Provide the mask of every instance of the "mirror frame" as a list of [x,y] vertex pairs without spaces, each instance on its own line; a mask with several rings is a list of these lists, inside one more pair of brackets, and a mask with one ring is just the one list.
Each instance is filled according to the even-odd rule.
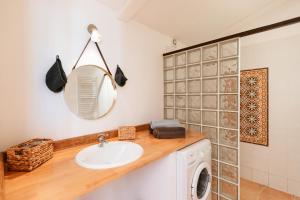
[[[117,95],[117,87],[115,82],[112,76],[112,75],[109,74],[108,71],[107,71],[101,67],[93,64],[84,64],[86,65],[82,65],[74,69],[75,70],[81,67],[91,66],[99,69],[105,73],[110,79],[115,92],[116,92],[116,95],[114,99],[113,98],[113,102],[109,109],[104,114],[99,116],[95,118],[84,118],[79,115],[78,115],[71,110],[67,102],[66,103],[65,94],[65,88],[67,87],[64,87],[64,100],[67,105],[68,109],[72,112],[71,113],[75,115],[81,119],[88,120],[96,120],[101,118],[105,116],[109,113],[111,112],[114,107],[116,103]],[[68,80],[73,71],[73,69],[69,75],[68,75],[67,79],[67,83],[66,86],[68,84]]]

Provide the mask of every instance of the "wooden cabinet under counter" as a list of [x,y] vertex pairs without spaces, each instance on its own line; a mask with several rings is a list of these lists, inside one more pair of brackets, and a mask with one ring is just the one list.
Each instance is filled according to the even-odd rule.
[[[200,132],[188,132],[186,138],[172,139],[157,139],[152,136],[148,130],[138,131],[134,142],[141,145],[144,149],[144,153],[141,158],[129,164],[119,167],[110,169],[98,170],[93,170],[82,168],[75,163],[74,158],[79,151],[93,143],[55,151],[53,159],[31,172],[26,173],[10,172],[6,173],[4,181],[5,185],[4,195],[6,200],[12,200],[23,199],[30,200],[35,199],[39,200],[68,199],[74,199],[90,192],[104,185],[125,175],[130,172],[140,168],[169,154],[185,147],[201,140],[205,138]],[[116,138],[112,138],[111,141],[118,139]]]

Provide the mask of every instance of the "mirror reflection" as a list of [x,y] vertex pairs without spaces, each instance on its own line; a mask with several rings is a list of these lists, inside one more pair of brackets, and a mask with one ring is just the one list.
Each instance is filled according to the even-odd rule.
[[69,77],[65,88],[64,95],[65,101],[71,111],[75,114],[81,118],[86,119],[96,119],[101,117],[107,114],[112,108],[114,106],[117,95],[116,88],[114,81],[110,75],[103,69],[97,66],[93,65],[84,65],[86,66],[81,66],[73,70]]

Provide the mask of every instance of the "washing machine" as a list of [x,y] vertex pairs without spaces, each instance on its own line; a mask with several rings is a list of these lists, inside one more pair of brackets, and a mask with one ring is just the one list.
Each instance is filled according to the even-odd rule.
[[210,140],[204,139],[185,148],[177,152],[177,200],[210,200],[211,182],[212,178],[211,173],[211,145]]

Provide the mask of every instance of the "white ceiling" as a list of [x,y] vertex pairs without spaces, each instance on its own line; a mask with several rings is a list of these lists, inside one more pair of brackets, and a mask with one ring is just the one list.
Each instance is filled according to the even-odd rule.
[[127,0],[97,0],[100,2],[113,9],[114,10],[120,10],[125,2]]
[[120,11],[120,18],[126,21],[133,20],[143,24],[162,33],[172,37],[189,46],[231,34],[243,31],[260,26],[299,16],[300,12],[300,0],[98,0],[114,9]]

